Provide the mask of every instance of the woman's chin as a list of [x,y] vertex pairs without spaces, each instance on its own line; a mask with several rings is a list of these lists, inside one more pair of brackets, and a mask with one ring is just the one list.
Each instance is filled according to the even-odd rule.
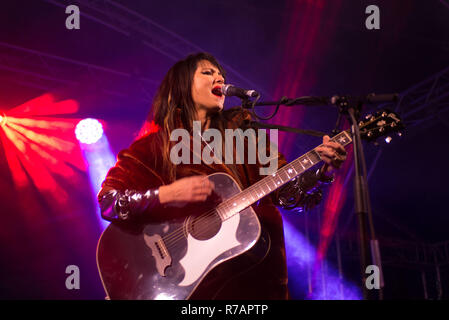
[[214,114],[223,110],[223,105],[217,105],[209,108],[208,109],[207,113],[210,114]]

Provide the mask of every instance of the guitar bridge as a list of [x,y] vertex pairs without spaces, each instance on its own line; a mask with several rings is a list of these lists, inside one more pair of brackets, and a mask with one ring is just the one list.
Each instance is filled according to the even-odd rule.
[[155,235],[149,236],[144,233],[144,238],[146,245],[151,249],[152,255],[155,259],[156,264],[156,268],[161,276],[165,276],[165,269],[171,265],[172,259],[169,253],[165,244],[160,235]]

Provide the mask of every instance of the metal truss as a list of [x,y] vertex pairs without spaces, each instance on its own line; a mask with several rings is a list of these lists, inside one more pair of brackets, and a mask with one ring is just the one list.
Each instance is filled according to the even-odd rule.
[[[433,295],[429,292],[433,282],[434,292],[433,296],[441,300],[443,296],[443,279],[441,273],[447,271],[449,264],[449,241],[433,244],[418,242],[410,242],[381,238],[379,242],[381,251],[381,259],[383,267],[397,267],[407,269],[412,269],[420,271],[424,297],[426,299]],[[447,117],[449,109],[449,67],[446,68],[427,79],[413,86],[400,94],[400,100],[396,103],[385,104],[378,107],[394,110],[401,116],[407,130],[414,127],[422,128],[433,125],[437,120],[449,128],[449,121]],[[358,247],[351,241],[346,241],[342,244],[338,241],[336,253],[339,260],[341,255],[358,259]],[[369,167],[368,180],[370,179],[376,167],[378,160],[382,154],[384,148],[380,147]],[[342,234],[346,233],[353,215],[352,213],[340,230]],[[354,208],[350,211],[354,213]],[[429,282],[429,278],[434,280]]]
[[[449,121],[445,116],[449,110],[449,67],[446,68],[427,79],[413,86],[400,94],[400,99],[396,104],[390,103],[381,105],[380,107],[395,110],[401,117],[405,125],[405,129],[407,130],[415,126],[433,125],[433,121],[439,121],[449,127]],[[370,179],[382,152],[384,148],[380,148],[374,160],[371,164],[368,174],[368,179]]]
[[445,242],[438,243],[433,245],[432,248],[434,255],[435,264],[439,266],[448,266],[449,264],[449,241],[445,241]]
[[[413,86],[400,94],[400,100],[396,103],[381,104],[380,108],[387,108],[396,111],[401,117],[405,125],[405,131],[415,126],[420,126],[422,127],[432,125],[434,121],[439,121],[444,125],[449,127],[449,119],[444,117],[448,115],[449,107],[449,66],[423,81]],[[368,179],[370,179],[382,152],[384,148],[380,148],[374,160],[371,164],[368,174]]]
[[[446,68],[423,81],[413,86],[401,93],[398,103],[389,103],[380,105],[379,108],[384,108],[393,110],[400,115],[405,125],[405,130],[418,126],[424,127],[432,125],[435,121],[439,121],[449,128],[449,119],[445,118],[449,113],[449,67]],[[373,158],[374,159],[369,165],[367,162],[368,169],[367,176],[368,182],[373,174],[380,158],[384,150],[384,146],[380,146]],[[348,227],[351,219],[348,219],[343,228],[343,233]],[[353,212],[354,208],[350,211]]]
[[[449,110],[449,66],[441,71],[427,79],[413,86],[401,94],[398,102],[394,107],[395,111],[399,113],[407,128],[414,126],[418,126],[433,120],[440,121],[446,125],[449,120],[445,119],[445,115]],[[382,105],[388,107],[392,107],[392,104]]]
[[25,48],[2,42],[0,42],[0,70],[8,74],[8,81],[14,82],[25,86],[37,88],[44,90],[51,91],[62,86],[67,87],[79,87],[86,90],[97,91],[101,91],[106,94],[116,97],[128,97],[131,95],[146,102],[150,101],[152,92],[148,89],[153,88],[159,83],[149,78],[141,77],[128,73],[115,70],[101,66],[90,64],[83,62]]
[[[380,237],[379,244],[381,248],[382,264],[385,264],[399,266],[407,266],[413,268],[419,268],[425,266],[440,267],[449,266],[449,241],[432,244],[428,244],[416,241],[406,241],[390,238]],[[339,238],[339,249],[343,255],[353,257],[358,256],[358,246],[356,242],[350,239]]]
[[[379,240],[382,257],[382,265],[389,265],[402,266],[407,265],[415,267],[426,265],[434,265],[434,262],[431,249],[428,245],[403,241],[394,239],[387,239],[383,238]],[[348,239],[339,238],[338,249],[335,253],[339,253],[346,257],[358,258],[359,254],[359,247],[356,241]]]
[[[166,28],[152,20],[138,13],[115,1],[107,0],[42,0],[63,8],[69,5],[79,5],[81,16],[104,26],[129,37],[136,39],[146,46],[174,61],[180,60],[190,53],[208,51],[196,45],[179,35]],[[238,84],[249,86],[266,95],[268,95],[254,83],[230,66],[222,63],[228,74],[232,75]]]
[[[440,300],[444,298],[448,295],[443,291],[448,288],[447,277],[449,273],[449,241],[433,244],[425,244],[417,242],[410,242],[394,239],[381,238],[380,243],[383,269],[393,267],[404,269],[413,270],[417,272],[417,276],[416,281],[421,281],[422,285],[424,299],[436,299]],[[355,241],[349,239],[341,240],[337,233],[336,238],[335,250],[329,251],[336,255],[339,262],[339,273],[343,273],[340,260],[342,256],[355,260],[359,260],[358,246]]]

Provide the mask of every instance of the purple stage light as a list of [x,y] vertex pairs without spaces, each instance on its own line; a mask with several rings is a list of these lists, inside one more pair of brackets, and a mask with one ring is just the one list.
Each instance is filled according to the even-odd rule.
[[344,279],[330,262],[323,260],[322,263],[323,269],[316,271],[315,266],[317,254],[317,250],[300,231],[296,229],[288,219],[284,219],[284,230],[289,279],[290,292],[301,292],[306,296],[305,299],[312,300],[358,300],[362,299],[361,290],[350,281]]
[[101,218],[100,209],[97,202],[97,195],[101,188],[101,185],[109,169],[115,165],[115,157],[111,150],[107,137],[104,133],[102,124],[97,119],[87,118],[78,123],[75,130],[76,137],[80,143],[80,147],[87,166],[89,178],[91,184],[92,196],[96,206],[96,211],[100,227],[103,231],[107,227],[109,223]]

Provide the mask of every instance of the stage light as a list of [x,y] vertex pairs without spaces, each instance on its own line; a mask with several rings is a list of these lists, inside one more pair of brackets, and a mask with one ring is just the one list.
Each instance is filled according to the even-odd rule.
[[111,149],[106,134],[104,134],[94,143],[88,144],[79,139],[79,145],[88,168],[88,172],[92,194],[92,201],[97,204],[96,207],[96,215],[101,229],[103,230],[108,226],[109,222],[101,218],[100,208],[97,203],[97,195],[101,189],[101,185],[105,178],[109,169],[115,165],[116,158]]
[[48,211],[47,205],[41,207],[40,197],[53,207],[51,211],[62,212],[68,205],[70,200],[67,182],[73,187],[78,186],[82,176],[76,174],[77,170],[86,171],[86,165],[74,135],[75,125],[82,119],[56,117],[60,114],[69,114],[78,109],[78,102],[74,100],[64,100],[56,101],[52,94],[44,94],[10,109],[5,113],[0,110],[0,146],[3,150],[4,158],[9,168],[16,191],[22,195],[30,194],[35,191],[39,192],[22,203],[25,223],[42,220]]
[[7,118],[5,114],[3,113],[4,114],[0,115],[0,126],[4,126],[6,123]]
[[80,121],[77,125],[75,129],[75,134],[77,139],[82,143],[87,144],[91,144],[95,143],[102,137],[103,133],[103,128],[101,124],[97,119],[88,118]]
[[360,290],[355,284],[339,275],[339,271],[335,268],[331,262],[325,261],[326,267],[320,269],[314,275],[316,261],[317,249],[295,226],[289,218],[288,214],[283,215],[285,240],[287,239],[285,245],[289,278],[290,293],[299,292],[303,292],[303,287],[308,287],[308,293],[306,299],[311,300],[359,300],[362,298]]

